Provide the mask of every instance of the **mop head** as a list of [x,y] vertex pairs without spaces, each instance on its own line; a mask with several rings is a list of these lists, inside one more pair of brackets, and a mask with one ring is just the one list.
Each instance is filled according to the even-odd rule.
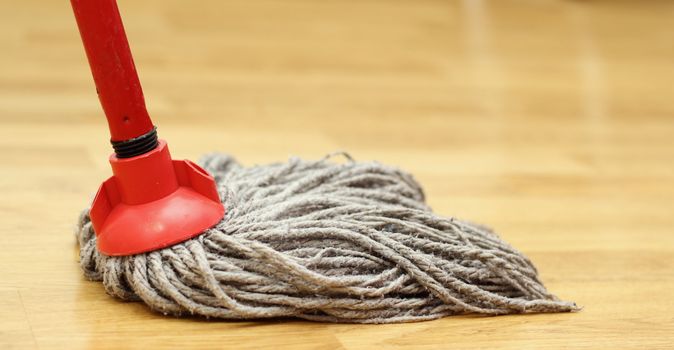
[[334,162],[331,156],[314,162],[293,158],[287,162],[244,168],[228,155],[212,154],[203,158],[200,163],[215,177],[221,199],[227,210],[226,216],[217,226],[190,240],[161,250],[125,257],[107,257],[96,250],[96,237],[86,209],[80,217],[77,233],[80,249],[80,264],[87,278],[102,282],[108,294],[124,300],[143,301],[152,309],[165,314],[190,315],[228,319],[251,319],[290,317],[329,322],[382,323],[420,321],[460,314],[500,314],[576,311],[575,303],[559,300],[545,289],[530,261],[487,228],[461,220],[437,215],[425,204],[422,188],[410,175],[398,169],[371,162],[355,162],[348,157],[345,163]]

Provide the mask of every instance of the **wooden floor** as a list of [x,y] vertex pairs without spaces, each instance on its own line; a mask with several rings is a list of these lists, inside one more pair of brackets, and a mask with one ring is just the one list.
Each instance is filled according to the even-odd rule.
[[152,313],[139,303],[124,303],[107,296],[99,283],[85,281],[79,269],[73,230],[78,212],[88,204],[99,183],[109,175],[107,132],[68,2],[64,1],[0,1],[0,348],[190,348],[194,347],[271,349],[524,348],[619,348],[650,349],[674,347],[674,3],[670,1],[409,1],[357,0],[347,1],[271,0],[237,1],[119,0],[151,113],[176,157],[196,159],[202,153],[218,150],[234,154],[246,165],[286,159],[291,154],[315,159],[335,150],[346,150],[359,160],[376,159],[412,171],[424,185],[435,211],[488,224],[535,261],[549,290],[585,306],[579,313],[496,317],[453,317],[431,322],[377,326],[323,324],[291,320],[268,322],[229,322],[171,318]]

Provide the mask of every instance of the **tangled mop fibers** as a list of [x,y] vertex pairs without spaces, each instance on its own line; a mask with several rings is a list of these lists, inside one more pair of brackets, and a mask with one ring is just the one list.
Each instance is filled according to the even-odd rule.
[[125,300],[141,300],[154,310],[167,314],[196,315],[229,319],[248,319],[290,316],[317,321],[371,323],[386,323],[428,320],[450,315],[473,313],[491,315],[542,312],[564,312],[578,310],[574,303],[561,301],[547,291],[538,278],[536,269],[529,260],[486,228],[467,222],[434,214],[425,203],[421,187],[408,173],[380,164],[349,161],[344,164],[333,163],[329,157],[318,161],[306,161],[294,158],[285,163],[243,168],[229,156],[213,153],[200,162],[216,179],[221,199],[227,209],[226,217],[215,227],[194,239],[154,252],[123,257],[108,257],[96,251],[96,237],[86,210],[82,215],[78,227],[81,265],[88,279],[102,281],[109,294]]

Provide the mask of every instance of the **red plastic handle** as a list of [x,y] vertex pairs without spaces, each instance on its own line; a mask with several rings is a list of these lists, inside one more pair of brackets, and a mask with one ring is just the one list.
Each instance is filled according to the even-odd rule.
[[72,5],[91,70],[93,75],[100,102],[107,118],[111,136],[111,141],[123,141],[144,135],[153,129],[153,124],[147,112],[142,90],[135,67],[118,8],[115,0],[70,0]]

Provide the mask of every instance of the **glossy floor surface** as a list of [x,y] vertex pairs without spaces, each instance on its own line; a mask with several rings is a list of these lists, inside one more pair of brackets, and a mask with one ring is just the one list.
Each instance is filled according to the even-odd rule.
[[226,322],[171,318],[152,313],[139,303],[124,303],[107,296],[100,284],[86,281],[79,270],[73,230],[78,213],[89,202],[99,183],[109,175],[107,131],[68,2],[64,1],[0,1],[0,348],[188,348],[195,347],[367,349],[426,348],[612,348],[674,348],[674,63],[674,1],[350,1],[270,0],[236,1],[119,0],[152,116],[176,157],[196,159],[200,154],[216,150],[230,152],[246,165],[287,159],[291,154],[315,159],[335,150],[347,150],[357,159],[395,164],[415,174],[426,190],[429,202],[437,212],[488,224],[535,261],[549,290],[584,307],[579,313],[494,317],[461,316],[423,323],[377,326],[323,324],[292,320],[265,322]]

